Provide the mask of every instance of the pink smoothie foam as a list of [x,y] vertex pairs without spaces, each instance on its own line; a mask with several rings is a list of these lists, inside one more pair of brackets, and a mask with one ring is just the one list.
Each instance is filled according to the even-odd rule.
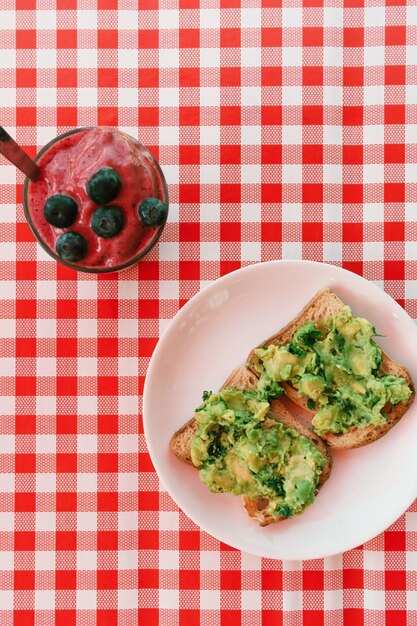
[[[88,244],[86,256],[75,265],[88,268],[111,268],[126,264],[149,247],[155,235],[156,229],[146,225],[140,220],[138,207],[145,198],[157,198],[167,204],[166,189],[162,175],[152,156],[145,147],[126,134],[115,129],[99,127],[80,130],[57,139],[36,161],[42,170],[37,181],[28,183],[26,201],[30,219],[40,239],[56,254],[55,246],[57,240],[64,232],[73,231],[83,236]],[[112,167],[119,175],[122,182],[121,190],[111,204],[119,208],[124,214],[124,226],[120,233],[108,239],[96,235],[91,226],[92,215],[99,206],[87,195],[86,188],[89,180],[102,167]],[[58,228],[48,223],[44,216],[45,200],[56,194],[68,195],[76,201],[79,210],[75,221],[69,228]]]

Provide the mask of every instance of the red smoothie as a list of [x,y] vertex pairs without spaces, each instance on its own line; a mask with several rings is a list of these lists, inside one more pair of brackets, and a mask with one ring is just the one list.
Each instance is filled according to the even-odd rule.
[[[44,248],[58,260],[77,269],[94,272],[112,271],[126,267],[142,257],[157,240],[164,226],[168,207],[168,196],[165,180],[157,162],[144,146],[124,133],[112,128],[100,127],[77,130],[59,137],[41,151],[36,160],[41,172],[37,182],[26,181],[24,199],[26,216],[35,235]],[[63,196],[73,209],[74,220],[68,225],[50,223],[47,201],[57,200],[58,205]],[[150,203],[161,205],[165,212],[157,224],[144,220],[140,207]],[[62,251],[62,242],[71,240],[74,235],[82,244],[82,258],[78,259]],[[109,207],[112,214],[119,218],[118,226],[112,234],[100,232],[100,223],[103,228],[109,227],[106,218]],[[116,186],[108,195],[106,187],[110,172],[111,181]],[[94,230],[95,224],[99,224],[99,230]],[[104,173],[104,183],[99,177]],[[65,236],[59,241],[64,233],[72,233]]]

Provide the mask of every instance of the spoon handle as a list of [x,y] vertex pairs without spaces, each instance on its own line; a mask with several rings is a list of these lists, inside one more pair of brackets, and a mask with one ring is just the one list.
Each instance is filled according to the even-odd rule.
[[13,164],[29,178],[34,182],[38,179],[40,172],[40,168],[26,153],[7,132],[4,128],[0,126],[0,153]]

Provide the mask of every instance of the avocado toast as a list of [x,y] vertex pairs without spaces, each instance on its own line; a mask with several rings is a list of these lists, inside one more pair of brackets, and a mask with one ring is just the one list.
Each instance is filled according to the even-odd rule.
[[173,435],[170,444],[171,451],[180,459],[199,469],[201,478],[213,492],[228,492],[243,496],[243,504],[249,516],[264,526],[302,512],[314,499],[318,491],[330,475],[332,460],[325,444],[303,423],[292,415],[281,400],[264,401],[257,396],[258,377],[245,367],[240,366],[231,374],[217,394],[205,394],[205,400],[197,410],[195,416]]
[[415,393],[413,383],[407,368],[392,359],[373,341],[376,331],[366,319],[353,317],[350,309],[328,288],[318,293],[288,325],[250,352],[247,361],[248,368],[260,378],[260,383],[281,385],[289,399],[313,415],[313,424],[315,431],[330,447],[347,449],[366,445],[382,437],[400,420],[414,400]]

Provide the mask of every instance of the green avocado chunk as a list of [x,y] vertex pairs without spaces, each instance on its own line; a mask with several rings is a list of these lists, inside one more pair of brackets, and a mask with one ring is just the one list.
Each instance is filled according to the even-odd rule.
[[203,403],[196,411],[195,415],[198,427],[191,444],[191,456],[193,464],[199,469],[200,478],[208,487],[211,492],[229,492],[235,495],[244,495],[253,499],[261,497],[268,499],[268,512],[275,516],[291,517],[302,512],[314,499],[317,492],[319,478],[326,462],[325,458],[310,442],[296,430],[287,426],[271,417],[269,402],[263,400],[254,392],[241,391],[233,388],[227,388],[215,394],[205,395]]
[[337,315],[329,319],[319,328],[313,321],[302,325],[293,336],[291,342],[279,347],[272,344],[254,351],[260,360],[260,377],[272,381],[276,384],[287,381],[298,390],[298,394],[307,398],[309,407],[317,410],[312,422],[316,433],[321,436],[327,432],[340,433],[346,432],[353,425],[364,427],[371,424],[378,425],[386,422],[387,417],[383,412],[384,406],[406,401],[411,396],[411,390],[405,378],[393,376],[385,376],[381,374],[382,352],[374,341],[375,329],[365,318],[353,317],[350,307],[345,305]]

